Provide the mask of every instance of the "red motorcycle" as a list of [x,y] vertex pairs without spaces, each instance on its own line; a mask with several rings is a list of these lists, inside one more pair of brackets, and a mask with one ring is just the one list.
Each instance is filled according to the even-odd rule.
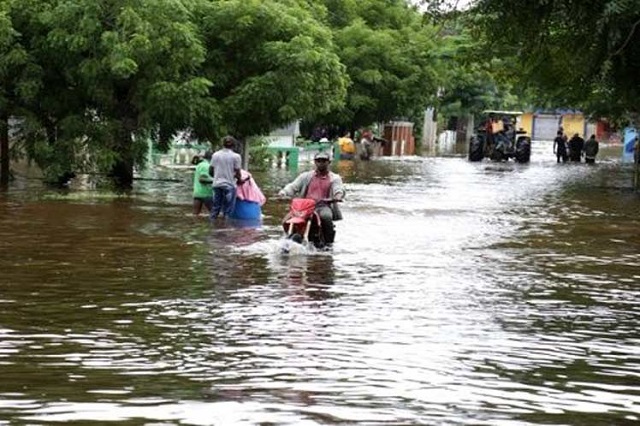
[[295,198],[291,200],[289,212],[283,219],[283,226],[287,239],[299,244],[307,245],[311,244],[318,249],[322,249],[327,247],[325,235],[322,230],[320,215],[315,211],[318,204],[330,204],[339,200],[324,200],[316,202],[315,200],[303,198]]

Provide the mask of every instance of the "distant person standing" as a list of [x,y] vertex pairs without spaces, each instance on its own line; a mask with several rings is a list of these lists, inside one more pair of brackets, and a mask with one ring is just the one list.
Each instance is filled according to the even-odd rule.
[[585,162],[589,164],[595,163],[595,159],[598,153],[599,149],[599,144],[594,135],[590,135],[592,136],[585,142],[584,146]]
[[212,184],[213,180],[209,173],[210,167],[210,163],[212,156],[212,152],[208,150],[204,154],[203,159],[194,158],[196,166],[193,183],[193,213],[196,217],[200,213],[204,205],[210,213],[213,205],[213,195]]
[[557,158],[557,162],[558,164],[562,159],[562,163],[566,163],[568,157],[567,152],[566,139],[561,131],[559,130],[555,139],[553,143],[553,151]]
[[578,133],[575,133],[569,141],[569,155],[570,161],[575,162],[580,162],[583,153],[584,145],[584,139],[580,137]]
[[565,144],[567,147],[567,153],[568,151],[568,141],[569,139],[567,135],[564,131],[564,129],[562,125],[561,124],[558,128],[558,131],[562,136],[565,142]]
[[363,160],[370,160],[373,155],[373,134],[368,128],[362,132],[362,137],[360,141],[361,148],[360,157]]
[[340,150],[340,159],[349,160],[353,159],[355,155],[356,151],[356,147],[354,142],[349,131],[346,131],[341,138],[338,139],[338,143]]
[[241,181],[241,159],[240,155],[233,151],[237,141],[231,136],[225,136],[223,139],[223,148],[214,153],[211,160],[211,174],[213,177],[213,187],[214,193],[213,200],[213,204],[210,217],[215,220],[221,212],[224,216],[229,217],[233,211],[235,206],[237,182]]

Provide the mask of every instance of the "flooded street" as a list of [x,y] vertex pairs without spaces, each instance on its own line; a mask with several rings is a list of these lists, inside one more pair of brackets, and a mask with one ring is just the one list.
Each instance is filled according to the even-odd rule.
[[[61,422],[166,425],[452,425],[631,425],[640,422],[640,197],[631,190],[631,166],[620,164],[620,148],[603,148],[597,165],[556,164],[549,144],[537,144],[530,164],[470,163],[461,157],[416,157],[336,164],[348,187],[333,253],[282,256],[277,253],[286,201],[269,201],[261,228],[237,228],[191,217],[191,174],[174,171],[180,182],[137,181],[132,198],[74,191],[64,194],[40,189],[39,182],[19,180],[0,199],[0,425]],[[273,196],[292,176],[282,169],[255,175],[266,195]]]

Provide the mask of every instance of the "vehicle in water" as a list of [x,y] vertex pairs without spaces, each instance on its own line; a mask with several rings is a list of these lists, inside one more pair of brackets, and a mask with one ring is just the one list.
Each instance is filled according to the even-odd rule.
[[523,113],[519,111],[508,111],[488,110],[483,112],[484,120],[470,140],[468,156],[469,161],[480,161],[487,157],[494,161],[505,161],[512,159],[519,163],[527,163],[530,161],[531,149],[531,140],[526,131],[520,128],[516,130],[516,118]]
[[[282,223],[287,242],[292,243],[296,243],[308,247],[312,246],[316,249],[322,250],[326,250],[331,247],[326,243],[327,239],[323,232],[320,217],[316,211],[317,205],[321,203],[330,204],[339,200],[329,200],[316,201],[312,199],[302,198],[292,198],[290,205],[289,212],[284,218]],[[290,251],[290,246],[286,243],[281,250],[286,253]]]

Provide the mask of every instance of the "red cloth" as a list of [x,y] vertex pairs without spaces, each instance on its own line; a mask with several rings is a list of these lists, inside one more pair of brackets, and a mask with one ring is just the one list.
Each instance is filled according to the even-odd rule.
[[310,182],[306,194],[306,198],[312,199],[317,201],[330,198],[331,196],[331,182],[329,174],[323,175],[316,173]]
[[285,223],[304,223],[314,212],[316,204],[314,200],[308,199],[296,198],[291,201],[289,215],[285,219]]

